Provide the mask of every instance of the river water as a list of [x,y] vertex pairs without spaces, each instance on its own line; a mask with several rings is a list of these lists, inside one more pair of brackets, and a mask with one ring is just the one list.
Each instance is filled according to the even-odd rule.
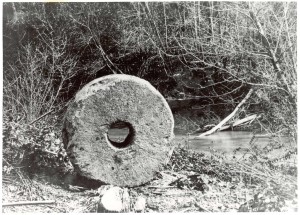
[[269,137],[261,135],[256,137],[255,138],[252,142],[251,141],[253,134],[252,132],[242,131],[221,131],[223,132],[218,132],[207,136],[195,139],[196,136],[192,136],[189,138],[188,145],[189,148],[196,151],[209,151],[211,147],[212,148],[216,150],[227,152],[231,152],[235,149],[240,147],[241,148],[248,148],[250,145],[250,143],[255,145],[257,144],[261,147],[266,146],[270,140]]
[[[234,155],[238,157],[244,155],[249,148],[253,148],[253,146],[257,146],[258,148],[262,148],[266,146],[271,142],[274,142],[274,140],[265,135],[255,135],[255,138],[251,141],[253,134],[252,132],[244,131],[222,131],[200,138],[196,138],[197,135],[193,135],[175,134],[174,144],[182,146],[190,150],[201,153],[202,152],[211,152],[211,150],[215,150],[219,152],[224,153],[228,156]],[[117,139],[125,135],[129,131],[119,129],[113,131],[109,134],[111,138],[115,138]],[[285,144],[285,145],[289,144],[290,140],[285,137],[280,138],[282,139],[277,139],[277,141]],[[275,152],[272,152],[272,157],[280,154],[280,150],[275,150]],[[234,150],[238,148],[242,149],[236,152],[237,151]]]
[[[243,157],[245,158],[255,154],[255,148],[261,149],[266,148],[272,148],[272,150],[261,154],[262,150],[259,150],[259,156],[267,157],[271,159],[282,157],[287,151],[286,151],[292,144],[291,138],[285,137],[280,137],[272,138],[266,135],[259,134],[255,134],[255,137],[252,132],[242,131],[221,131],[199,139],[194,138],[197,136],[191,136],[185,140],[185,146],[190,150],[197,152],[207,152],[209,153],[213,150],[217,151],[222,154],[228,158],[233,158],[231,157],[239,158]],[[295,163],[296,159],[289,159],[289,162]],[[281,143],[285,147],[278,147]],[[181,137],[180,136],[176,136],[175,140]],[[236,150],[238,148],[241,150]]]

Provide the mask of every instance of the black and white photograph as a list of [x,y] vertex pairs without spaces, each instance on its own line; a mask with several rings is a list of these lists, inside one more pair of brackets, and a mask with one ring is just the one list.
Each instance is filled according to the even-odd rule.
[[19,2],[5,1],[1,3],[1,134],[1,175],[1,213],[170,213],[275,212],[298,213],[297,92],[297,1],[90,1],[39,1]]

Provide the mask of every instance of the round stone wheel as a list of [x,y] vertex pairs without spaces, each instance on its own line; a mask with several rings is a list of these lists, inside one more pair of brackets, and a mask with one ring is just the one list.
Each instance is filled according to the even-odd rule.
[[[131,187],[143,184],[154,178],[155,174],[166,160],[172,144],[174,124],[173,115],[165,99],[149,82],[134,76],[117,74],[115,75],[110,75],[96,79],[84,86],[76,95],[74,100],[67,110],[64,121],[63,136],[64,146],[74,167],[80,174],[89,178],[99,180],[106,183],[118,186],[126,186]],[[128,129],[128,134],[124,140],[120,142],[114,140],[107,134],[110,128],[122,126]]]

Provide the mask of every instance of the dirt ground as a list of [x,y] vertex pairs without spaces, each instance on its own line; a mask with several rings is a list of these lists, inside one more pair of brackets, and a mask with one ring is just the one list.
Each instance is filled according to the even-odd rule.
[[[144,212],[230,212],[244,211],[246,212],[263,211],[270,211],[293,212],[297,211],[297,188],[296,177],[289,176],[281,179],[279,175],[257,176],[252,173],[252,182],[246,173],[247,168],[243,169],[244,174],[236,174],[236,171],[229,172],[234,168],[237,169],[237,165],[222,164],[223,161],[216,159],[212,159],[208,155],[191,153],[183,149],[175,149],[169,163],[162,171],[158,172],[155,178],[147,184],[137,187],[129,189],[131,210],[138,196],[142,196],[146,201],[146,206]],[[61,213],[96,212],[99,199],[99,194],[97,185],[90,187],[84,186],[84,182],[77,183],[75,178],[71,176],[67,176],[60,178],[56,175],[51,176],[46,173],[36,173],[29,178],[26,174],[15,174],[13,170],[10,175],[4,175],[2,187],[2,204],[23,201],[37,201],[54,200],[55,202],[51,204],[4,206],[2,208],[2,213],[22,212]]]

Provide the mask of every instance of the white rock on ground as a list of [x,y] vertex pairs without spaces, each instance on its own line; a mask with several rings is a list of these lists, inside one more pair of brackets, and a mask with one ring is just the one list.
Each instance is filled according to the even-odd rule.
[[97,212],[101,213],[114,212],[127,212],[129,211],[130,201],[128,190],[127,188],[113,187],[115,186],[109,185],[107,186],[101,187],[101,189],[99,189],[100,199]]
[[137,212],[144,212],[144,211],[146,207],[146,199],[144,197],[140,196],[137,198],[137,200],[134,206],[134,211]]

